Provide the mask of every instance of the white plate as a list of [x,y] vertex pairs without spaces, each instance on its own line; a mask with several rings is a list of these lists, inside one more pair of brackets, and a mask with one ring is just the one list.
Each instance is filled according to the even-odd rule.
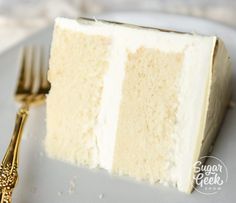
[[[168,188],[160,185],[152,186],[146,183],[138,183],[128,178],[124,178],[112,177],[102,170],[88,170],[84,168],[78,168],[59,161],[48,159],[44,153],[43,144],[43,140],[45,136],[45,107],[43,106],[31,110],[21,147],[20,162],[20,179],[14,193],[14,202],[23,203],[50,203],[81,202],[85,203],[100,202],[170,202],[234,202],[236,182],[236,163],[235,159],[236,151],[236,109],[230,109],[227,114],[225,121],[216,142],[213,154],[225,162],[228,169],[229,177],[228,181],[223,187],[222,191],[215,195],[207,196],[194,191],[191,195],[186,195],[177,191],[176,189]],[[122,12],[124,13],[112,13],[103,15],[102,18],[132,23],[149,26],[172,29],[183,31],[196,31],[206,34],[215,34],[219,36],[224,40],[229,51],[233,62],[234,85],[233,94],[235,100],[236,56],[236,31],[230,28],[216,23],[194,18],[173,15],[150,13]],[[14,87],[15,89],[19,60],[19,47],[27,43],[42,43],[49,46],[51,37],[51,29],[46,29],[22,42],[4,53],[0,55],[0,133],[1,137],[0,142],[0,156],[3,156],[10,139],[14,125],[15,117],[17,106],[13,99]],[[75,191],[70,194],[68,190],[73,189],[73,183],[75,183]]]

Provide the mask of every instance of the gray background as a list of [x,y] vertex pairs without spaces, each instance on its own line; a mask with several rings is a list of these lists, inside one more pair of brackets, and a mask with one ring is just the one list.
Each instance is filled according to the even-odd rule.
[[236,0],[0,0],[0,16],[4,16],[16,18],[20,17],[24,19],[30,17],[32,21],[33,18],[44,19],[45,21],[54,19],[54,17],[61,15],[75,17],[86,14],[96,15],[104,12],[113,11],[122,11],[126,10],[147,11],[164,12],[197,16],[213,19],[231,25],[236,26],[236,12],[235,14],[236,6]]

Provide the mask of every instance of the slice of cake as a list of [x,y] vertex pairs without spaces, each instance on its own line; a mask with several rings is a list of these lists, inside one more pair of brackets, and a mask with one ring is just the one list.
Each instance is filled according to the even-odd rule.
[[203,36],[192,34],[174,32],[117,23],[85,19],[72,20],[61,18],[57,18],[55,25],[51,50],[49,77],[51,84],[51,90],[47,99],[47,133],[45,144],[47,153],[51,157],[78,165],[85,165],[89,167],[101,167],[115,174],[126,175],[152,183],[161,182],[176,186],[181,191],[189,193],[193,187],[193,164],[203,155],[207,154],[223,118],[230,95],[230,66],[229,57],[221,40],[214,36]]

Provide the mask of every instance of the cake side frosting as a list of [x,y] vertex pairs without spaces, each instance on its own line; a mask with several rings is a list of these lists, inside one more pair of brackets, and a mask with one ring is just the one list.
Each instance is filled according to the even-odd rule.
[[[202,111],[205,113],[202,119],[202,130],[194,144],[195,145],[192,161],[192,165],[200,158],[209,154],[213,148],[213,145],[226,113],[231,95],[231,88],[232,76],[231,63],[229,55],[221,39],[217,38],[216,37],[214,46],[212,50],[211,65],[209,78],[209,81],[205,103],[204,105],[205,111]],[[188,177],[189,181],[186,184],[185,190],[189,193],[192,191],[194,182],[193,181],[193,177],[196,175],[191,169]]]

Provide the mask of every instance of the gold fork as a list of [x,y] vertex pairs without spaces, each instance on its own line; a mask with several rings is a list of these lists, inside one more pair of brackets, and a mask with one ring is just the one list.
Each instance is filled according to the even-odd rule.
[[[20,72],[20,76],[18,82],[15,94],[15,100],[21,103],[21,106],[17,114],[16,119],[14,131],[11,140],[1,164],[0,169],[0,203],[11,203],[12,199],[12,192],[16,184],[18,178],[18,174],[17,170],[18,166],[19,146],[21,141],[22,133],[27,117],[28,117],[29,107],[33,105],[38,105],[43,103],[45,99],[45,95],[49,92],[50,86],[47,80],[46,75],[46,69],[44,57],[44,53],[42,48],[38,49],[34,47],[27,47],[23,49],[23,54]],[[35,74],[37,69],[36,67],[38,65],[38,73],[39,74]],[[37,79],[35,76],[37,75]]]

